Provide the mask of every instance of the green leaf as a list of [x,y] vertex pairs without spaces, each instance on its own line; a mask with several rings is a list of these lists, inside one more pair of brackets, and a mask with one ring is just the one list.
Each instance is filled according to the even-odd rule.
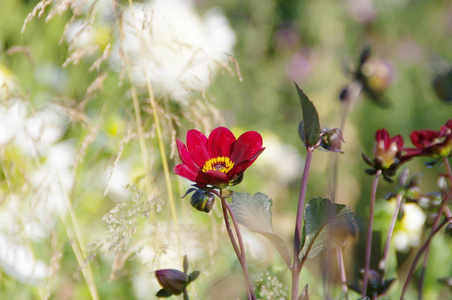
[[197,279],[199,277],[200,273],[200,271],[192,271],[194,272],[190,273],[188,281],[188,283],[190,283]]
[[163,298],[167,298],[172,296],[174,295],[164,289],[162,289],[158,291],[156,295],[156,297]]
[[306,257],[311,258],[316,256],[322,252],[325,248],[333,248],[339,244],[343,239],[346,234],[355,234],[355,228],[353,216],[353,213],[350,208],[345,205],[333,203],[328,199],[320,197],[316,197],[311,199],[305,209],[304,219],[305,221],[304,225],[305,237],[303,243],[303,247],[300,253],[300,257]]
[[244,226],[248,229],[252,231],[260,234],[267,238],[275,247],[283,258],[287,265],[290,265],[290,255],[286,245],[282,239],[274,233],[271,221],[272,216],[271,212],[272,200],[266,195],[262,193],[257,193],[253,195],[246,193],[241,193],[233,192],[232,197],[231,209],[238,223]]
[[316,145],[319,140],[320,136],[320,126],[319,117],[316,109],[314,105],[310,100],[305,94],[299,85],[295,83],[296,87],[299,97],[302,109],[302,121],[299,126],[299,135],[306,147],[312,146]]

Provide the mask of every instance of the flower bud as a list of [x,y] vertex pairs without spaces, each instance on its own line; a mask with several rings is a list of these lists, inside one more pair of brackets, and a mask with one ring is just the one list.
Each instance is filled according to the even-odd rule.
[[166,291],[174,295],[178,295],[182,293],[185,289],[188,284],[188,275],[180,271],[173,269],[162,269],[155,272],[156,277],[159,283],[163,288]]
[[344,153],[341,150],[342,143],[344,142],[341,130],[337,128],[335,128],[335,129],[322,132],[321,135],[321,141],[320,146],[327,151],[337,152]]
[[191,197],[190,202],[193,207],[200,211],[203,211],[207,213],[211,211],[213,207],[215,199],[214,195],[210,193],[207,193],[201,190],[197,190]]

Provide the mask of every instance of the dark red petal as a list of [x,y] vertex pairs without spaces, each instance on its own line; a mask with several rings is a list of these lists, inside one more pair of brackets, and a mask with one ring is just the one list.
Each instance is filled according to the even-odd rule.
[[414,137],[417,138],[417,143],[416,145],[412,138],[412,141],[416,147],[421,148],[427,147],[432,145],[433,140],[440,136],[440,132],[439,132],[432,130],[422,130],[413,132],[412,134],[416,132],[417,136]]
[[187,179],[195,182],[196,180],[196,178],[199,172],[196,172],[191,169],[184,164],[178,164],[174,169],[174,173],[178,175]]
[[396,143],[399,151],[400,150],[402,149],[404,144],[403,137],[401,135],[397,135],[392,138],[392,141]]
[[224,173],[217,171],[211,170],[211,171],[199,173],[196,179],[196,182],[202,186],[209,185],[217,185],[227,183],[229,183],[229,177]]
[[191,157],[188,151],[186,146],[178,139],[176,140],[178,149],[179,155],[183,163],[191,170],[197,173],[198,171],[199,173],[200,169],[195,163]]
[[222,156],[226,157],[230,157],[232,147],[236,139],[235,137],[229,129],[224,127],[219,127],[214,129],[209,136],[207,144],[208,151],[211,158],[219,157]]
[[257,153],[262,150],[262,139],[261,135],[257,132],[253,131],[248,131],[241,135],[237,140],[233,147],[230,159],[237,164],[243,161],[249,160]]
[[197,130],[192,129],[187,132],[187,147],[190,155],[193,160],[199,168],[203,167],[205,162],[209,159],[209,156],[207,148],[207,140],[206,136]]
[[404,157],[410,157],[417,156],[421,154],[422,154],[423,150],[422,149],[414,148],[406,148],[402,150],[407,153],[402,156]]
[[418,131],[414,131],[410,134],[410,138],[411,140],[413,145],[418,148],[422,147],[422,146],[419,142],[420,137],[420,133]]
[[378,144],[380,141],[384,141],[384,148],[387,149],[388,149],[390,142],[390,137],[386,129],[381,129],[377,130],[375,139]]
[[229,178],[233,178],[236,176],[238,176],[244,172],[247,168],[251,166],[258,157],[265,149],[266,148],[262,148],[249,160],[243,161],[235,165],[234,166],[228,173]]

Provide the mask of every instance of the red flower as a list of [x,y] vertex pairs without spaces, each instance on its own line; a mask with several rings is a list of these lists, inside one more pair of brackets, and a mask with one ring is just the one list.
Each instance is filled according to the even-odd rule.
[[241,181],[243,173],[257,158],[262,153],[265,148],[262,147],[262,138],[260,134],[254,131],[248,131],[241,135],[237,140],[230,130],[224,127],[219,127],[212,131],[208,138],[203,134],[196,130],[189,130],[187,133],[187,146],[177,139],[178,149],[182,164],[177,165],[174,170],[176,174],[194,182],[201,188],[210,185],[217,188],[224,188],[230,185],[238,184]]
[[430,130],[423,130],[413,131],[410,136],[413,144],[416,148],[412,148],[406,149],[407,154],[411,156],[419,155],[432,157],[436,159],[449,156],[451,154],[452,146],[452,118],[438,131]]
[[378,170],[382,170],[383,175],[386,180],[391,181],[390,177],[394,176],[399,165],[409,160],[411,157],[406,155],[402,156],[403,147],[404,143],[403,138],[400,134],[391,138],[389,134],[386,129],[381,129],[376,132],[376,143],[374,149],[374,159],[372,160],[362,153],[363,158],[368,164],[375,169],[365,170],[369,174],[375,174]]

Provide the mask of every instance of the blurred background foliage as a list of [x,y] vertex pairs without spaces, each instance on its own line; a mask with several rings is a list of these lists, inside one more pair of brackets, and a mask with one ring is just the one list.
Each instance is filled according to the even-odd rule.
[[[85,9],[77,15],[77,2],[86,5],[92,1],[51,1],[40,18],[34,16],[21,33],[25,20],[36,5],[36,1],[2,0],[0,4],[0,59],[2,115],[7,116],[14,101],[21,101],[28,112],[20,120],[6,119],[2,121],[0,210],[6,215],[15,196],[18,204],[16,232],[5,220],[1,237],[32,251],[35,259],[45,263],[47,273],[35,282],[17,277],[18,270],[8,271],[7,254],[3,255],[0,273],[0,298],[9,299],[87,299],[90,294],[68,236],[79,228],[86,257],[90,255],[96,285],[100,299],[149,299],[159,289],[153,274],[157,268],[180,268],[183,255],[192,252],[193,267],[201,271],[201,276],[193,285],[194,300],[215,295],[233,283],[240,288],[242,281],[236,282],[240,268],[225,237],[218,205],[208,216],[193,210],[186,199],[178,200],[190,184],[171,175],[172,192],[165,181],[165,164],[158,146],[163,142],[170,172],[178,160],[174,146],[176,137],[184,141],[187,129],[196,128],[206,133],[216,126],[225,125],[238,134],[254,129],[263,135],[266,152],[247,172],[243,183],[234,189],[240,192],[264,192],[273,199],[273,227],[290,245],[303,163],[304,149],[297,132],[301,112],[293,81],[299,83],[318,109],[322,127],[338,128],[346,106],[339,99],[340,91],[352,81],[345,70],[357,65],[362,50],[369,45],[373,55],[390,65],[392,81],[383,94],[391,104],[389,108],[380,107],[363,95],[353,104],[344,127],[344,154],[315,153],[308,188],[308,199],[318,195],[329,197],[328,179],[331,172],[330,157],[337,154],[339,164],[337,202],[349,205],[355,212],[360,232],[364,231],[372,178],[363,173],[365,166],[360,153],[372,154],[376,129],[387,128],[391,135],[401,134],[410,146],[409,135],[412,130],[426,128],[437,129],[452,117],[451,79],[440,87],[450,96],[440,99],[433,88],[433,82],[451,70],[452,61],[452,2],[445,0],[430,1],[422,0],[319,0],[315,1],[275,0],[197,0],[191,8],[202,17],[215,8],[227,18],[234,33],[232,56],[239,68],[231,60],[199,91],[190,91],[189,101],[173,101],[170,95],[156,96],[157,107],[152,105],[148,90],[121,71],[107,58],[94,68],[93,63],[108,49],[114,49],[123,12],[127,7],[146,1],[99,1],[115,3],[113,13],[103,6],[96,10],[94,43],[98,48],[75,63],[66,62],[77,49],[64,34],[65,26],[75,14],[77,20],[88,20],[91,12]],[[39,155],[31,155],[29,147],[20,147],[6,140],[10,122],[22,123],[50,107],[59,117],[55,125],[59,131],[50,143],[70,145],[71,157],[65,171],[71,179],[63,191],[73,208],[60,211],[52,224],[46,224],[46,233],[36,236],[28,233],[24,222],[33,212],[21,216],[21,206],[34,207],[35,188],[28,175],[40,170],[51,158],[48,146],[38,149]],[[263,299],[286,298],[278,280],[288,286],[289,275],[268,243],[248,233],[252,274],[261,274],[257,281],[261,283],[265,271],[273,274],[261,290]],[[438,298],[446,292],[436,279],[452,275],[452,258],[450,240],[438,238],[432,247],[425,285],[425,299]],[[348,281],[356,281],[359,268],[363,265],[361,245],[365,237],[359,234],[346,246]],[[422,159],[409,163],[410,173],[424,172],[423,189],[435,192],[438,168],[426,169]],[[313,297],[322,297],[322,286],[315,283],[321,274],[314,261],[302,274],[302,282],[310,283]],[[414,247],[393,256],[393,273],[404,278],[403,262],[413,254]],[[392,215],[383,213],[388,203],[381,199],[377,203],[377,224],[386,224]],[[397,185],[381,182],[378,193],[380,199]],[[174,193],[178,221],[174,221],[169,204],[169,193]],[[136,91],[143,131],[141,138],[133,98]],[[69,2],[63,11],[46,20],[53,7]],[[159,138],[154,112],[159,115],[163,136]],[[389,292],[390,299],[400,293],[400,287],[395,287]],[[272,296],[266,292],[265,285],[279,292]],[[232,299],[237,291],[233,289],[223,299]],[[385,228],[381,226],[381,239],[385,237]],[[131,238],[123,242],[125,231]],[[111,211],[118,205],[123,205],[117,212]]]

